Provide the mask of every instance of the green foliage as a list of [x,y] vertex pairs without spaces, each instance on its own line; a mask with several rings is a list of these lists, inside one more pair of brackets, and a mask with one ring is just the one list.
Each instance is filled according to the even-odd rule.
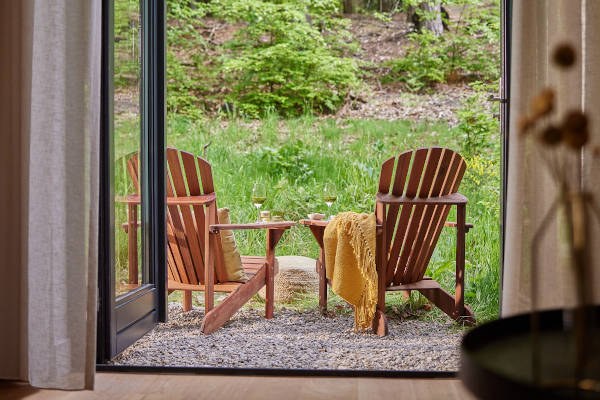
[[200,118],[203,114],[200,98],[202,94],[209,90],[210,79],[215,73],[206,68],[204,64],[205,59],[204,54],[207,48],[207,43],[197,29],[202,25],[201,20],[205,15],[204,7],[197,7],[195,0],[167,0],[167,17],[170,26],[167,30],[167,67],[166,71],[167,89],[167,111],[181,114],[194,118]]
[[[384,83],[392,81],[401,81],[412,91],[422,91],[430,88],[437,83],[454,82],[462,80],[470,80],[495,81],[499,76],[500,59],[498,42],[500,33],[499,2],[495,0],[492,7],[483,6],[480,0],[446,0],[443,5],[460,5],[462,12],[455,24],[450,24],[450,30],[439,36],[426,29],[408,35],[411,42],[404,57],[387,62],[386,66],[390,68],[390,72],[382,79]],[[417,8],[417,14],[426,19],[434,17]],[[420,0],[403,2],[403,6],[413,6],[421,2]]]
[[472,156],[499,152],[500,147],[499,132],[499,123],[497,118],[495,118],[485,106],[490,101],[486,98],[489,93],[498,93],[498,83],[488,84],[478,81],[470,85],[476,92],[463,101],[462,107],[458,110],[457,115],[460,121],[458,128],[464,138],[464,142],[463,146],[465,155]]
[[266,172],[274,176],[279,176],[286,175],[293,179],[294,183],[305,181],[315,174],[308,163],[306,149],[302,140],[291,140],[279,148],[263,147],[257,152],[256,157],[261,161],[260,165]]
[[332,112],[342,104],[348,92],[359,84],[357,61],[343,56],[342,51],[349,48],[339,43],[340,39],[348,35],[343,28],[344,22],[334,20],[330,15],[338,5],[338,1],[324,0],[313,2],[307,0],[285,1],[241,0],[213,0],[208,6],[212,15],[233,22],[245,23],[228,45],[229,53],[223,58],[223,71],[227,85],[233,89],[227,99],[233,103],[241,114],[254,117],[273,111],[283,115],[293,115],[315,110],[319,112]]
[[140,16],[139,0],[120,0],[115,2],[114,7],[114,49],[115,53],[114,72],[114,81],[116,87],[124,87],[138,82],[140,77],[140,45],[141,41]]

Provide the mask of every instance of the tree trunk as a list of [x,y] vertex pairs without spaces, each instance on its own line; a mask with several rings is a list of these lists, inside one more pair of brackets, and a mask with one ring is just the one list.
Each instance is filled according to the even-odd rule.
[[346,14],[352,14],[357,12],[358,0],[344,0],[343,3],[343,13]]
[[400,0],[379,0],[379,12],[390,12],[394,11],[398,8],[400,3],[401,3]]
[[409,20],[415,24],[415,29],[420,32],[423,28],[429,30],[437,36],[443,35],[444,27],[442,20],[442,9],[439,1],[429,0],[425,0],[416,8],[409,12]]

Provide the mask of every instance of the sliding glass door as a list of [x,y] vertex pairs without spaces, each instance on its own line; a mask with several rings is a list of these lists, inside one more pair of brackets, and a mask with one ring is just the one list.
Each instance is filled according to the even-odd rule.
[[102,133],[102,180],[99,283],[98,346],[98,362],[104,362],[112,358],[153,328],[157,322],[166,320],[166,278],[164,258],[164,26],[164,0],[104,0],[103,5],[103,108]]

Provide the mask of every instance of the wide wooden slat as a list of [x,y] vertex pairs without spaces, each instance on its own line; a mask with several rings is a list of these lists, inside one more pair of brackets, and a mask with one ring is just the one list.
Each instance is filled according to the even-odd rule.
[[[388,285],[394,275],[398,275],[397,266],[397,262],[400,252],[405,241],[413,208],[412,206],[403,206],[400,215],[395,232],[393,236],[394,238],[389,257],[387,271],[388,269],[387,279]],[[419,149],[414,152],[414,158],[410,169],[408,183],[404,195],[411,198],[416,196],[418,188],[427,157],[428,149]]]
[[413,163],[411,168],[409,181],[405,193],[405,197],[415,197],[422,177],[423,172],[429,149],[419,149],[415,151],[415,155]]
[[130,157],[127,163],[127,168],[130,176],[134,185],[135,191],[137,195],[141,194],[140,186],[139,181],[139,158],[137,153]]
[[[428,206],[428,213],[427,217],[430,222],[427,235],[421,238],[422,247],[416,260],[414,266],[414,273],[413,278],[417,280],[424,276],[430,257],[434,250],[448,213],[450,209],[450,206],[435,205],[437,206]],[[455,176],[462,158],[457,153],[447,149],[438,172],[438,176],[432,192],[432,197],[437,198],[451,196],[457,191],[452,189]]]
[[[400,196],[403,194],[406,181],[413,152],[412,151],[408,151],[399,156],[393,185],[391,194],[395,196]],[[400,205],[391,205],[387,211],[386,220],[386,229],[390,233],[386,235],[386,248],[390,247],[397,222],[397,216]]]
[[[203,192],[205,195],[214,194],[214,187],[212,175],[212,170],[209,163],[205,160],[201,158],[185,152],[181,152],[181,155],[188,181],[188,185],[190,192],[199,193]],[[220,235],[216,235],[213,239],[215,241],[214,245],[216,249],[214,256],[215,282],[224,282],[227,278],[226,273],[224,257],[222,250],[222,245]],[[196,219],[197,226],[203,227],[208,219],[206,212],[207,208],[194,207],[194,212]],[[199,229],[199,236],[202,243],[206,240],[205,236],[206,234],[205,229]],[[200,174],[199,176],[196,170],[197,165]],[[218,221],[218,216],[215,214],[214,218]]]
[[168,279],[170,280],[177,281],[181,281],[179,277],[178,272],[174,269],[175,265],[173,260],[172,259],[172,255],[167,245],[166,251],[167,257],[167,271]]
[[438,282],[434,280],[419,280],[419,281],[411,283],[392,286],[387,287],[385,291],[394,291],[411,290],[432,289],[436,289],[441,287]]
[[267,265],[260,269],[254,277],[246,283],[240,286],[211,311],[207,312],[202,322],[201,331],[205,334],[209,334],[215,331],[231,318],[234,313],[265,285],[266,281],[266,273]]
[[[169,281],[168,285],[168,289],[171,290],[199,291],[205,291],[206,288],[205,285],[199,284],[196,285],[183,283],[174,281]],[[236,290],[240,286],[244,284],[240,282],[227,282],[225,283],[215,284],[213,287],[214,292],[232,292]]]
[[167,213],[167,243],[169,251],[172,256],[170,260],[173,262],[172,267],[175,272],[176,270],[180,280],[185,283],[192,283],[191,279],[188,275],[180,250],[178,242],[173,229],[173,225],[171,219],[170,213]]
[[[185,238],[191,255],[191,262],[194,269],[194,275],[197,277],[198,281],[202,283],[201,277],[204,275],[204,267],[202,259],[203,255],[200,249],[199,237],[197,231],[190,207],[182,205],[178,207],[182,219]],[[172,149],[167,149],[167,161],[169,166],[171,181],[173,188],[175,197],[186,197],[188,193],[186,188],[184,176],[181,168],[179,156],[177,151]]]
[[[410,260],[415,244],[415,239],[421,226],[424,206],[417,205],[412,208],[412,213],[408,222],[403,247],[398,257],[395,269],[396,271],[393,282],[397,284],[406,282],[407,277],[410,276]],[[428,155],[426,163],[422,169],[423,173],[416,171],[418,175],[412,175],[416,172],[411,170],[411,178],[413,185],[410,189],[413,190],[415,186],[414,182],[417,178],[412,177],[417,176],[422,177],[418,192],[419,197],[423,198],[428,196],[435,171],[436,171],[441,153],[441,148],[432,148]],[[407,193],[407,197],[411,197],[412,193]],[[391,259],[392,263],[396,260]]]
[[424,172],[422,181],[419,189],[419,193],[418,197],[423,198],[429,198],[433,184],[439,164],[440,159],[442,155],[443,149],[438,147],[435,147],[430,150],[426,168]]
[[[214,192],[214,185],[211,165],[207,161],[200,157],[197,157],[198,170],[201,178],[202,190],[205,194]],[[213,235],[213,247],[217,254],[212,256],[215,264],[215,278],[217,282],[226,279],[226,272],[224,264],[224,258],[222,254],[222,245],[220,235]],[[208,221],[213,221],[209,225],[217,223],[218,219],[217,211],[217,207],[213,207],[211,212],[211,208],[205,209],[205,219]]]
[[[426,248],[415,267],[415,273],[416,279],[424,275],[431,257],[443,228],[445,221],[451,209],[451,204],[435,206],[431,217],[432,225],[432,229],[430,235],[424,239],[427,243],[424,244]],[[446,178],[440,193],[442,197],[457,195],[456,191],[459,186],[453,187],[456,182],[460,183],[460,180],[456,181],[456,176],[459,172],[460,166],[463,161],[461,156],[455,153]]]
[[[190,250],[187,242],[183,219],[180,213],[178,206],[171,205],[167,205],[167,224],[171,224],[172,233],[176,240],[172,244],[172,250],[179,253],[190,284],[204,283],[196,274]],[[169,173],[166,185],[167,191],[167,196],[172,197],[175,195],[172,180]]]
[[378,191],[382,193],[388,193],[390,189],[390,186],[394,167],[395,157],[393,157],[383,162],[383,163],[381,168]]
[[[447,205],[445,206],[441,206],[437,211],[437,215],[433,216],[434,221],[437,216],[437,230],[435,230],[431,238],[431,243],[429,246],[429,250],[424,257],[421,266],[419,267],[423,275],[425,272],[428,264],[435,249],[435,245],[439,239],[445,222],[452,206]],[[459,157],[455,162],[457,169],[456,173],[451,170],[451,175],[449,175],[448,183],[450,185],[450,193],[457,191],[463,176],[466,169],[466,164],[462,158],[457,155]],[[450,179],[452,176],[455,179]]]
[[[190,196],[199,196],[203,195],[200,185],[199,178],[197,172],[196,157],[188,152],[180,151],[181,158],[184,168],[187,181],[187,184]],[[205,207],[196,204],[193,208],[193,213],[196,223],[196,227],[198,234],[200,243],[204,243],[205,239],[205,234],[204,229],[200,229],[200,227],[204,227],[205,223]],[[203,248],[201,245],[202,261],[204,258]],[[214,192],[205,194],[214,196]],[[201,266],[204,266],[203,261]],[[202,272],[200,276],[204,275]]]
[[[433,217],[437,206],[433,205],[427,205],[424,212],[420,229],[415,241],[415,246],[410,257],[411,261],[411,273],[409,279],[410,283],[419,280],[422,276],[420,267],[422,260],[429,249],[431,242],[428,235],[432,236],[438,227],[439,223],[436,219],[435,223]],[[442,194],[443,186],[446,181],[449,166],[453,158],[454,152],[448,150],[443,153],[436,171],[431,182],[432,187],[427,197],[435,199],[446,192]]]
[[[396,276],[398,281],[404,272],[403,268],[398,269],[398,262],[396,253],[400,251],[401,247],[405,248],[407,243],[412,244],[413,242],[409,241],[410,235],[412,234],[410,228],[416,224],[420,227],[420,223],[417,218],[422,210],[422,207],[406,207],[407,211],[398,222],[395,234],[400,236],[403,242],[394,249],[393,258],[390,257],[390,261],[388,265],[387,279],[388,285],[393,281]],[[429,152],[427,160],[427,166],[424,167],[423,177],[420,185],[419,194],[419,198],[427,198],[433,177],[442,149],[440,148],[432,148]],[[399,206],[394,204],[390,206],[391,213],[389,217],[394,219],[389,223],[391,230],[396,220],[397,211]],[[415,190],[417,183],[419,174],[411,174],[412,181],[410,189],[407,187],[407,191]],[[403,165],[407,169],[404,173],[404,180],[407,174],[410,160],[404,160]],[[392,196],[398,196],[403,193],[400,190],[392,191]],[[408,211],[412,211],[412,215],[409,217]],[[406,228],[400,226],[400,224],[406,224]],[[406,197],[413,196],[410,192]]]
[[[412,268],[414,263],[415,252],[415,248],[420,245],[416,239],[421,231],[425,228],[426,222],[423,217],[424,216],[425,206],[421,205],[416,205],[413,209],[413,213],[409,225],[408,232],[406,236],[406,240],[399,258],[397,269],[404,268],[403,277],[400,282],[404,283],[413,282],[413,278],[414,272]],[[429,153],[426,166],[425,166],[422,179],[418,193],[418,198],[428,198],[430,193],[433,180],[439,164],[439,160],[442,152],[442,148],[432,148]]]
[[200,174],[203,193],[205,194],[214,192],[214,187],[212,171],[211,165],[207,161],[200,157],[197,157],[198,165],[198,169]]

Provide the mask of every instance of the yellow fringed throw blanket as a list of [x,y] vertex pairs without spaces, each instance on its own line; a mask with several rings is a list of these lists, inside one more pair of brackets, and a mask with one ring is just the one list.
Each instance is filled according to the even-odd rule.
[[374,214],[359,214],[352,212],[345,212],[339,214],[329,223],[324,232],[324,245],[326,269],[326,276],[330,281],[333,292],[355,307],[355,330],[363,330],[370,327],[376,309],[377,297],[377,275],[375,259],[376,251],[376,219]]

